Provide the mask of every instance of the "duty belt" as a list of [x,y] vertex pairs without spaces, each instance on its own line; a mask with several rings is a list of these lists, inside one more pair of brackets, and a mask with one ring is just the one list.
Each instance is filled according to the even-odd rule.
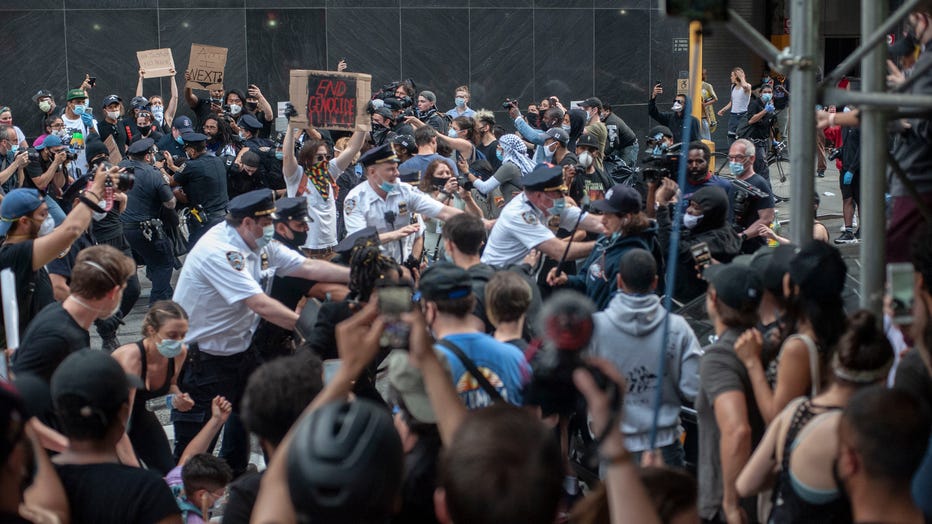
[[140,229],[145,239],[151,242],[155,238],[160,239],[164,236],[163,223],[160,219],[154,218],[140,222],[132,222],[123,224],[124,229]]

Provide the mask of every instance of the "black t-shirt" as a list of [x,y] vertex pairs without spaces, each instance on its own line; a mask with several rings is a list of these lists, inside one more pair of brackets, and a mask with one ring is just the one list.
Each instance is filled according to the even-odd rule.
[[162,151],[166,151],[173,157],[184,157],[184,151],[182,145],[178,143],[176,139],[169,132],[156,142],[159,150],[159,159],[162,159]]
[[256,501],[260,486],[263,472],[259,472],[244,475],[237,479],[228,486],[228,502],[224,510],[222,524],[248,524],[250,521],[250,517]]
[[250,191],[267,188],[267,189],[278,190],[286,189],[286,185],[284,179],[281,175],[274,173],[270,173],[260,165],[253,175],[248,175],[245,171],[241,170],[234,165],[228,171],[228,189],[229,197],[231,198]]
[[[729,203],[730,209],[735,210],[736,214],[735,219],[737,225],[743,230],[758,220],[759,216],[758,211],[775,207],[773,198],[771,188],[767,181],[756,173],[744,181],[768,194],[766,198],[758,198],[748,195],[748,200],[746,210],[742,216],[737,217],[736,199],[741,191],[734,187],[729,193]],[[766,241],[758,236],[745,242],[755,244],[764,245]]]
[[203,124],[207,117],[211,115],[211,102],[209,98],[200,98],[193,110],[195,114],[195,131],[199,133],[203,132]]
[[90,347],[90,336],[88,331],[79,325],[71,315],[57,302],[53,302],[41,311],[32,321],[22,337],[20,348],[13,354],[13,368],[16,373],[32,373],[48,381],[59,364],[70,354],[81,349]]
[[498,140],[494,140],[487,146],[480,144],[475,147],[485,156],[487,161],[492,165],[493,173],[501,167],[502,162],[497,157],[496,152],[499,144]]
[[126,193],[127,199],[126,208],[120,216],[120,220],[124,223],[132,223],[145,221],[158,217],[164,202],[170,201],[173,196],[172,192],[162,175],[152,167],[140,161],[133,160],[121,163],[121,166],[132,166],[135,170],[135,182],[133,188]]
[[47,264],[46,268],[50,274],[62,275],[70,285],[70,278],[77,255],[83,249],[97,244],[90,232],[84,232],[72,245],[68,252]]
[[54,465],[64,487],[69,501],[72,523],[154,523],[181,512],[167,484],[158,474],[148,470],[117,464],[108,463],[81,465]]
[[191,205],[201,205],[211,218],[224,214],[228,205],[227,178],[226,169],[222,159],[204,154],[195,159],[187,160],[182,169],[174,174],[174,180],[183,187],[188,200]]
[[620,154],[620,149],[630,146],[637,140],[636,134],[631,129],[620,117],[614,114],[610,114],[606,119],[604,123],[608,131],[608,137],[606,149],[606,157],[614,153]]
[[[23,334],[30,321],[47,305],[55,301],[50,280],[46,270],[43,266],[37,272],[32,270],[33,256],[33,239],[11,244],[5,243],[0,246],[0,269],[11,268],[15,276],[16,284],[17,299],[19,306],[19,318],[20,334]],[[31,299],[27,301],[27,295],[31,294]]]
[[130,142],[127,130],[127,122],[121,118],[111,124],[105,120],[98,122],[98,130],[101,141],[105,141],[109,136],[113,136],[115,142],[121,153],[125,154],[127,146]]
[[[765,113],[761,119],[754,123],[749,125],[749,129],[745,138],[752,140],[763,140],[769,138],[772,121],[775,118],[774,113]],[[760,99],[755,97],[749,103],[747,115],[749,119],[758,113],[764,110],[765,105]]]

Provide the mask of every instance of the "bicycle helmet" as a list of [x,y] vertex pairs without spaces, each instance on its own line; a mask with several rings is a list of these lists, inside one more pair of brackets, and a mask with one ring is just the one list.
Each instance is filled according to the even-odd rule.
[[288,453],[287,471],[290,495],[299,517],[311,519],[315,522],[337,521],[344,522],[366,522],[384,520],[391,516],[400,496],[403,472],[403,453],[401,441],[389,412],[368,399],[350,402],[338,401],[322,406],[300,422]]

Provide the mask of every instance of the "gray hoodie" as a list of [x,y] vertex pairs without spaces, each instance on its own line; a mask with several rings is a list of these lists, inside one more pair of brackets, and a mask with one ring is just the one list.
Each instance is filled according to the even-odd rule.
[[[595,328],[590,348],[591,355],[611,361],[625,380],[627,387],[624,398],[625,406],[621,428],[626,440],[626,446],[632,453],[649,449],[649,434],[652,421],[655,391],[659,384],[659,349],[662,344],[666,312],[656,295],[634,295],[618,292],[606,309],[594,315]],[[701,348],[692,330],[682,316],[670,313],[669,326],[669,337],[662,388],[662,403],[658,422],[657,447],[671,444],[679,435],[679,410],[684,400],[692,402],[697,394]]]

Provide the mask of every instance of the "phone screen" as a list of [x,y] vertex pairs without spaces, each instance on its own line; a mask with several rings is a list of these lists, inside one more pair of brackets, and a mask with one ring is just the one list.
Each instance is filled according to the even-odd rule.
[[914,296],[914,269],[911,263],[895,263],[887,265],[887,276],[891,297],[893,312],[893,321],[899,324],[910,324],[912,320],[912,308]]
[[341,365],[341,359],[327,359],[323,361],[324,384],[329,384],[333,378],[337,371]]
[[700,242],[690,247],[691,253],[696,263],[699,267],[700,271],[711,265],[711,254],[708,245],[704,242]]
[[413,293],[412,288],[405,286],[388,286],[378,288],[378,298],[379,310],[386,320],[385,328],[380,342],[383,347],[407,349],[410,332],[410,326],[399,318],[402,313],[410,312],[413,307]]

